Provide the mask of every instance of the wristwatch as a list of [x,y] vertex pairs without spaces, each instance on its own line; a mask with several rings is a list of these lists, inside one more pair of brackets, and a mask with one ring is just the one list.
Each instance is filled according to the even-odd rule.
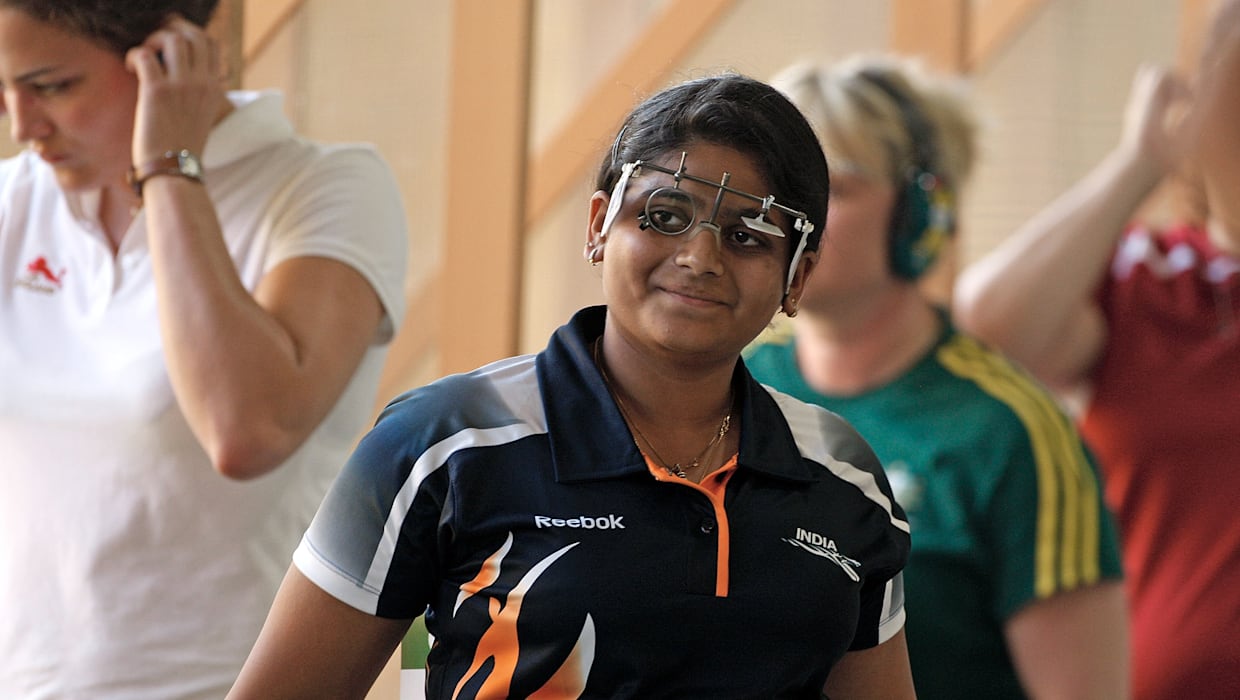
[[152,177],[162,175],[173,175],[182,177],[202,183],[204,170],[197,155],[186,149],[181,150],[165,152],[162,157],[157,158],[139,166],[131,167],[127,178],[136,195],[141,197],[143,184]]

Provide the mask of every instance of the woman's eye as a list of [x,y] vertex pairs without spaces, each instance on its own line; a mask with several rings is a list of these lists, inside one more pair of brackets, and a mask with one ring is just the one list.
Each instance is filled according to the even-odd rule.
[[690,215],[682,209],[667,207],[650,207],[645,212],[645,219],[643,223],[662,233],[669,234],[678,234],[687,229],[690,223]]
[[665,230],[670,229],[679,230],[684,228],[688,222],[688,217],[684,211],[668,209],[655,211],[654,215],[657,223],[662,224]]
[[645,205],[641,221],[643,228],[650,227],[666,235],[676,235],[687,231],[695,220],[695,208],[692,198],[682,191],[672,188],[664,187],[656,190],[649,196]]
[[71,79],[46,83],[36,83],[32,84],[33,89],[39,94],[45,96],[51,96],[63,92],[73,85],[76,81]]
[[738,229],[733,231],[730,237],[733,242],[740,247],[749,248],[769,247],[769,242],[765,236],[753,232],[746,229]]

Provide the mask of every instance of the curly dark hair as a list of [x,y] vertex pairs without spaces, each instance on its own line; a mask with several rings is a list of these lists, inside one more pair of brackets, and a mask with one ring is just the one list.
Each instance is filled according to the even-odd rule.
[[0,7],[16,9],[41,22],[47,23],[95,41],[120,55],[142,42],[165,22],[169,16],[175,13],[200,26],[207,26],[220,0],[0,0]]
[[[629,113],[610,151],[600,165],[595,182],[597,189],[610,193],[625,163],[640,160],[653,160],[696,140],[733,148],[755,159],[779,203],[807,214],[814,227],[805,248],[816,251],[825,225],[829,191],[828,165],[815,132],[798,109],[780,92],[763,82],[737,74],[729,73],[682,82],[647,98]],[[790,259],[800,238],[794,230],[789,253]]]

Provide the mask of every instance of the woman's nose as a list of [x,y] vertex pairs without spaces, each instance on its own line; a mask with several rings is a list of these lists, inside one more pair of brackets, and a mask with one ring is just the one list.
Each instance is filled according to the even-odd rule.
[[677,250],[675,263],[691,268],[696,274],[720,274],[722,270],[723,245],[719,225],[700,220],[691,230],[681,235],[683,240]]
[[45,138],[51,133],[51,125],[40,107],[34,99],[15,91],[7,90],[4,95],[4,108],[9,117],[11,138],[18,143],[25,143]]

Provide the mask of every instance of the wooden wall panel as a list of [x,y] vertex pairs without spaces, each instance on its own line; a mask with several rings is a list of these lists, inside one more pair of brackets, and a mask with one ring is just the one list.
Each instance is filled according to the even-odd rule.
[[890,48],[899,53],[922,56],[929,66],[940,71],[952,73],[964,72],[967,67],[966,49],[969,25],[969,0],[892,0],[890,36]]
[[1027,24],[1035,11],[1046,4],[1047,0],[974,0],[969,32],[965,39],[965,68],[972,70],[987,63]]
[[532,0],[457,0],[454,5],[449,141],[447,176],[446,242],[441,280],[439,335],[441,373],[461,372],[517,352],[517,339],[526,163]]
[[527,202],[527,221],[531,225],[539,221],[564,193],[584,179],[596,155],[592,147],[599,135],[615,131],[624,115],[633,107],[634,94],[646,95],[662,85],[681,59],[737,0],[671,0],[659,15],[654,17],[608,73],[581,96],[580,106],[557,133],[553,135],[531,161]]
[[241,52],[247,62],[264,50],[277,33],[281,31],[291,17],[301,6],[305,0],[225,0],[237,4],[244,3],[244,28]]
[[241,70],[244,64],[242,51],[244,18],[244,0],[221,0],[207,32],[220,44],[222,67],[226,74],[226,79],[230,89],[238,89],[241,83]]

